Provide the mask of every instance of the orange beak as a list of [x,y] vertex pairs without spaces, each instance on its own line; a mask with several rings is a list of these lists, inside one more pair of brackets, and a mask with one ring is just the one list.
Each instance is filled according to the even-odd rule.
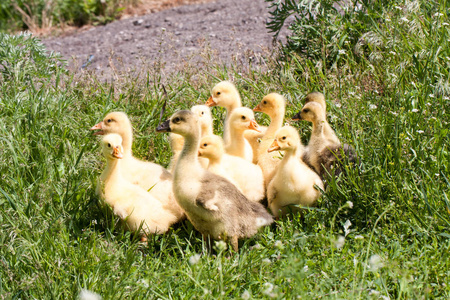
[[276,138],[273,143],[271,145],[267,151],[268,152],[272,152],[278,150],[280,150],[280,146],[278,144]]
[[115,157],[119,159],[123,158],[123,154],[119,146],[115,146],[117,147],[114,147],[113,152],[113,157]]
[[199,157],[202,156],[202,153],[200,149],[198,151],[198,155]]
[[253,111],[258,112],[262,112],[260,104],[258,104],[253,110]]
[[104,135],[104,132],[102,131],[103,125],[103,121],[95,125],[91,128],[89,129],[92,130],[101,130],[93,133],[95,134],[93,135]]
[[215,106],[218,104],[216,103],[215,103],[212,97],[213,96],[210,96],[205,104],[206,105],[209,107]]
[[260,127],[259,126],[255,119],[252,119],[250,122],[250,124],[248,128],[249,129],[251,129],[261,133]]

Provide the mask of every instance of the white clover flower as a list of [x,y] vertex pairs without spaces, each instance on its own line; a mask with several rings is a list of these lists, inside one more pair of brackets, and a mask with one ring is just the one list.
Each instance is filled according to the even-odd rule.
[[216,247],[218,251],[223,251],[227,249],[227,243],[221,240],[219,241],[215,241],[215,247]]
[[201,257],[200,254],[196,254],[192,255],[189,259],[189,263],[190,265],[194,265],[198,263],[199,262]]
[[341,235],[339,235],[337,239],[334,243],[336,248],[338,249],[342,249],[343,245],[344,247],[345,241],[345,237]]
[[149,284],[148,280],[142,279],[141,279],[137,281],[137,283],[145,287],[146,288],[150,287],[149,286]]
[[264,258],[262,261],[263,263],[270,264],[271,262],[272,261],[268,258]]
[[349,234],[351,230],[349,229],[352,224],[350,220],[347,220],[344,224],[344,232],[346,237]]
[[377,109],[377,105],[371,104],[369,105],[369,109],[373,110],[376,109]]
[[346,51],[344,50],[340,50],[338,51],[339,55],[345,55],[346,53]]
[[435,96],[436,95],[432,94],[427,95],[431,98],[435,98]]
[[306,264],[303,268],[303,271],[306,272],[309,270],[308,264],[307,266]]
[[369,269],[372,271],[376,271],[384,266],[383,265],[382,259],[379,255],[375,254],[371,256],[369,260]]
[[245,300],[250,299],[250,294],[248,290],[246,290],[242,293],[241,298]]
[[336,103],[335,105],[338,109],[339,107],[340,109],[341,105],[340,103]]
[[100,295],[94,292],[90,291],[86,289],[82,289],[79,294],[78,297],[80,300],[101,300],[102,298]]
[[278,240],[274,243],[274,245],[275,247],[281,250],[282,249],[284,248],[282,241]]
[[425,132],[422,130],[416,130],[418,131],[416,132],[421,134]]
[[435,173],[435,176],[438,177],[441,175],[439,173]]
[[418,112],[418,109],[415,109],[415,108],[411,110],[411,112],[416,113]]
[[347,204],[350,209],[353,208],[353,202],[352,201],[347,201],[346,204],[346,206]]

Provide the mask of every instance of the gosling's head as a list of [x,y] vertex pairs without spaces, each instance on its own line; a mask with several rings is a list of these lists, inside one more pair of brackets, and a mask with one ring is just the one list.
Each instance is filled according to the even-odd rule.
[[204,157],[210,159],[219,159],[224,153],[224,147],[222,138],[216,135],[209,135],[202,138],[200,143],[200,147],[199,148],[198,153],[200,157]]
[[272,144],[268,150],[268,152],[277,151],[277,150],[284,151],[293,151],[297,150],[301,142],[299,134],[296,128],[289,126],[285,126],[276,131],[275,138]]
[[123,136],[128,133],[132,130],[131,123],[126,114],[122,112],[112,112],[107,114],[103,120],[97,124],[93,126],[90,130],[99,130],[94,133],[94,135],[103,135],[111,133],[115,133]]
[[238,131],[244,131],[249,129],[261,132],[261,131],[258,124],[255,119],[253,111],[251,109],[244,107],[241,107],[234,109],[230,116],[230,127]]
[[271,118],[277,114],[281,112],[284,116],[285,108],[285,100],[283,96],[277,93],[271,93],[267,95],[261,100],[261,101],[253,110],[257,112],[261,112],[265,113],[271,117]]
[[160,124],[156,129],[157,132],[171,132],[179,134],[185,137],[201,133],[200,132],[200,127],[199,123],[198,118],[195,113],[186,110],[182,110],[175,113],[167,120]]
[[325,112],[326,110],[326,103],[325,98],[323,94],[319,92],[312,92],[308,94],[307,94],[305,98],[305,104],[312,102],[314,102],[319,103],[322,107]]
[[106,134],[101,141],[101,146],[103,154],[105,158],[110,160],[113,159],[119,159],[123,158],[123,153],[122,140],[121,136],[117,134],[112,133],[110,134]]
[[210,129],[208,128],[212,128],[213,124],[213,122],[211,112],[209,107],[205,105],[196,105],[192,107],[191,106],[191,111],[195,114],[197,115],[202,131],[202,135]]
[[222,81],[212,88],[211,95],[205,104],[210,107],[213,106],[228,107],[234,104],[240,104],[241,102],[239,93],[234,84],[228,81]]
[[319,103],[315,102],[310,102],[306,104],[305,104],[301,111],[296,114],[292,119],[295,120],[303,120],[315,123],[317,122],[324,121],[325,119],[325,113],[322,106]]

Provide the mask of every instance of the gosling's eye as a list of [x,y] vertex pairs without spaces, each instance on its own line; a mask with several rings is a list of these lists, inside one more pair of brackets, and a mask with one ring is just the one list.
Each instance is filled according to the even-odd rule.
[[304,113],[308,113],[310,110],[309,109],[305,109],[304,112]]
[[175,123],[179,123],[180,122],[180,118],[179,117],[175,117],[177,118],[174,118],[173,122]]
[[204,115],[205,112],[204,113],[202,110],[201,115]]
[[108,145],[109,149],[111,146],[111,144],[109,142]]
[[203,145],[204,147],[208,147],[206,146],[209,144],[205,143]]
[[215,93],[218,95],[219,95],[222,93],[220,92]]
[[283,135],[282,140],[286,140],[286,136],[284,136]]
[[241,120],[246,120],[246,117],[244,116],[240,117],[243,119]]
[[108,119],[107,122],[108,123],[112,122],[112,119]]
[[267,101],[263,101],[264,106],[266,103],[267,105]]

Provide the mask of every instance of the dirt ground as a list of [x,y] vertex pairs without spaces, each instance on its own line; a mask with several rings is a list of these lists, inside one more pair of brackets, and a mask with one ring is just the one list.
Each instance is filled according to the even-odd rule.
[[[217,0],[195,4],[183,5],[154,12],[143,15],[126,18],[103,26],[94,27],[62,37],[50,37],[42,40],[49,50],[59,52],[69,61],[71,70],[93,70],[103,77],[110,78],[115,71],[131,71],[163,64],[161,69],[165,72],[176,72],[185,65],[186,61],[194,62],[202,60],[201,53],[206,53],[205,49],[210,49],[209,53],[213,53],[216,60],[222,63],[228,63],[232,60],[245,63],[251,57],[268,55],[273,46],[272,36],[265,27],[266,22],[269,18],[267,3],[263,0]],[[280,34],[279,39],[284,39],[284,34]]]

